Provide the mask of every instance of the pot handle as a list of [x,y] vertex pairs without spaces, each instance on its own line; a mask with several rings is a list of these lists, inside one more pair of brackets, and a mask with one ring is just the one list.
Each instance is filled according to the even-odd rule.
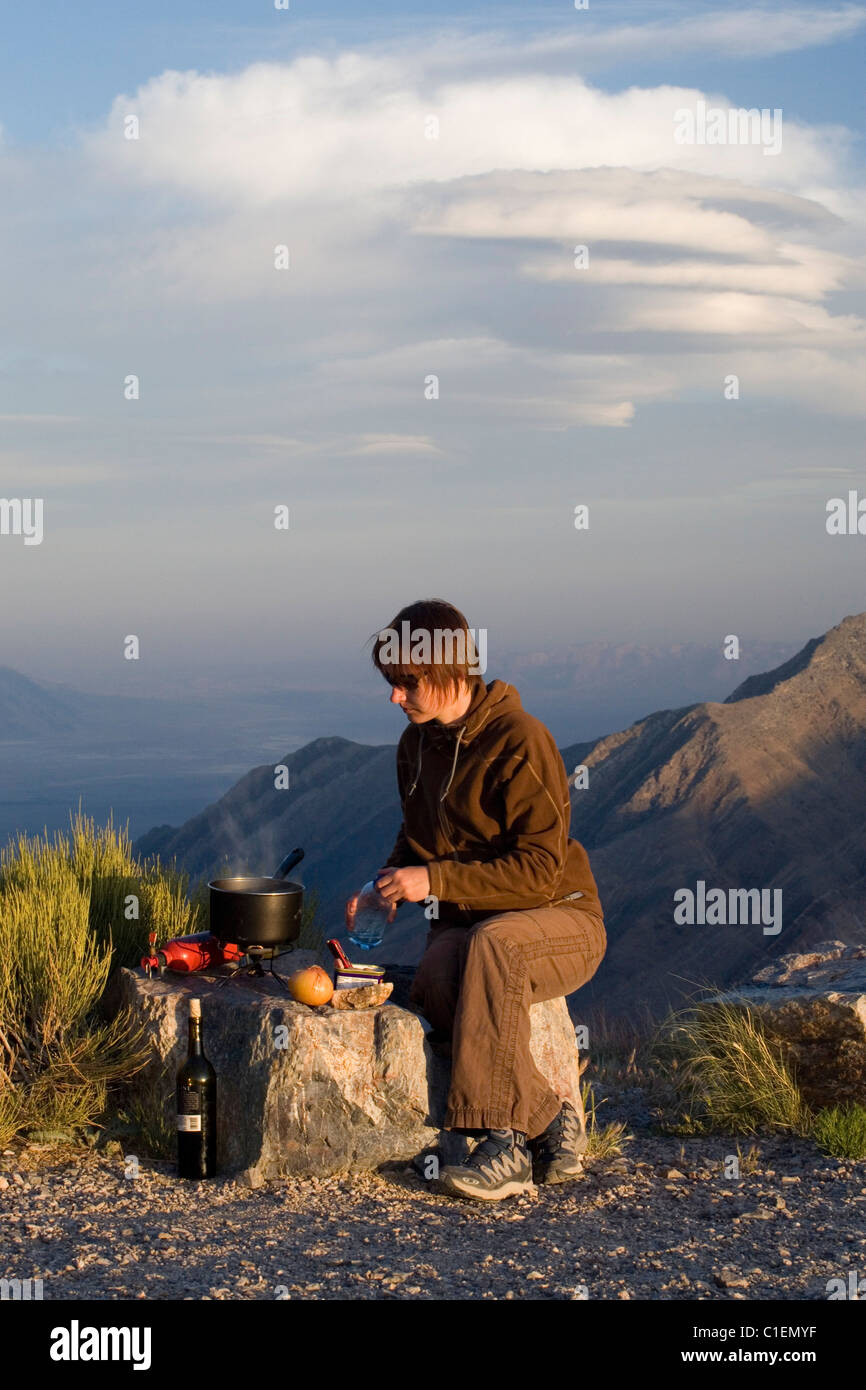
[[298,847],[282,860],[272,876],[277,879],[285,878],[288,874],[304,857],[304,850]]

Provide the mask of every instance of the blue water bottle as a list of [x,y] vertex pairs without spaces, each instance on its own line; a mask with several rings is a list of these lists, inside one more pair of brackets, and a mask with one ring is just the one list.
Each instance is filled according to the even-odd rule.
[[382,944],[387,925],[392,921],[396,913],[396,904],[389,903],[377,890],[375,881],[371,880],[364,884],[361,890],[350,899],[346,906],[346,922],[350,941],[363,950],[371,950]]

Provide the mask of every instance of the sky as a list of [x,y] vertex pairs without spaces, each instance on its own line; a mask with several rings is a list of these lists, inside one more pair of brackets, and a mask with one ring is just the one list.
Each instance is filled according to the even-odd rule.
[[[415,597],[445,597],[488,631],[488,653],[628,641],[806,640],[863,608],[866,535],[828,536],[826,502],[856,489],[865,499],[863,70],[866,6],[637,3],[418,5],[292,2],[289,9],[224,1],[122,6],[98,3],[0,7],[0,499],[43,499],[42,543],[0,533],[0,662],[39,678],[116,692],[236,687],[238,679],[333,688],[369,675],[366,640]],[[766,110],[766,126],[724,145],[700,140],[699,111]],[[124,659],[127,635],[139,637],[139,660]],[[288,529],[274,527],[277,507],[288,507]]]

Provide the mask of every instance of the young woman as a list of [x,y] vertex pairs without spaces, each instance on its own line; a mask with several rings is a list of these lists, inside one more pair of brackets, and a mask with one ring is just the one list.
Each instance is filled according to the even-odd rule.
[[411,1000],[431,1024],[430,1045],[453,1061],[445,1127],[481,1137],[465,1163],[445,1168],[439,1176],[448,1192],[484,1200],[498,1200],[531,1187],[533,1181],[560,1182],[579,1175],[587,1137],[575,1107],[555,1094],[529,1054],[531,1004],[569,995],[593,976],[607,948],[602,908],[585,849],[569,836],[570,800],[564,764],[549,729],[523,709],[516,689],[499,679],[486,683],[475,666],[475,647],[463,613],[441,600],[424,600],[404,608],[374,639],[373,661],[392,687],[391,699],[408,721],[398,746],[396,769],[404,819],[392,854],[375,881],[389,902],[432,903],[431,927],[412,989]]

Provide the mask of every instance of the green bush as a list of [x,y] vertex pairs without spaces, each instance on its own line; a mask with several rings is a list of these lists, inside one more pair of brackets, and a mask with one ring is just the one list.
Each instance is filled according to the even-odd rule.
[[187,896],[188,876],[162,866],[157,859],[143,866],[134,856],[127,830],[115,828],[112,819],[101,829],[80,811],[71,816],[70,833],[30,837],[20,834],[0,855],[0,903],[7,892],[17,887],[26,893],[48,892],[57,901],[63,900],[73,884],[87,897],[89,928],[97,944],[111,949],[112,965],[136,965],[147,948],[149,932],[154,931],[158,943],[203,929],[207,901],[190,902]]
[[134,1074],[146,1062],[146,1053],[126,1011],[107,1021],[100,1012],[100,1001],[113,966],[137,963],[147,946],[148,932],[155,931],[157,942],[198,929],[198,914],[185,897],[186,879],[155,864],[142,868],[133,857],[128,835],[109,824],[101,830],[79,812],[71,818],[71,833],[29,837],[21,834],[0,855],[0,1143],[24,1129],[77,1128],[93,1122],[104,1111],[109,1085]]

